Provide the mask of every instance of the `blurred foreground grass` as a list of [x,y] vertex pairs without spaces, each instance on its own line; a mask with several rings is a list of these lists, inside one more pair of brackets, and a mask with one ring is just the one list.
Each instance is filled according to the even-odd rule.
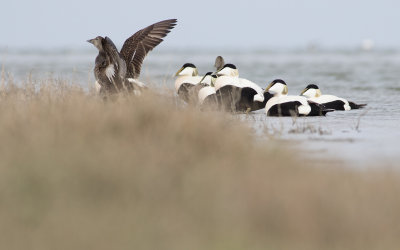
[[400,242],[400,175],[396,172],[381,168],[363,171],[337,167],[321,168],[310,162],[305,162],[288,149],[274,141],[263,144],[255,144],[249,130],[221,113],[202,113],[192,109],[181,109],[170,99],[149,92],[140,98],[123,97],[111,102],[104,102],[94,95],[86,93],[80,88],[60,81],[52,80],[37,84],[29,82],[18,87],[9,82],[0,92],[0,249],[172,249],[176,250],[223,249],[398,249]]

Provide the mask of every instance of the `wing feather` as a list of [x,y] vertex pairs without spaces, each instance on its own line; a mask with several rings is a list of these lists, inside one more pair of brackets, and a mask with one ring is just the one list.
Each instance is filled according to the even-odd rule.
[[127,77],[132,78],[137,78],[140,74],[142,64],[145,57],[151,50],[162,42],[164,37],[170,32],[172,28],[176,25],[177,19],[170,19],[155,23],[137,32],[126,40],[122,48],[120,53],[122,57],[125,61],[127,65]]

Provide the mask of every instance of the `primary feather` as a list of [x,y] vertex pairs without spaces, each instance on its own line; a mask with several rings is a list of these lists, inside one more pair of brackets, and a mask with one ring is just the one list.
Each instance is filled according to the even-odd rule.
[[171,30],[176,25],[177,19],[169,19],[151,25],[137,32],[126,40],[124,43],[120,53],[122,57],[127,63],[127,78],[138,78],[140,74],[142,62],[147,54],[149,52],[163,41],[163,39]]

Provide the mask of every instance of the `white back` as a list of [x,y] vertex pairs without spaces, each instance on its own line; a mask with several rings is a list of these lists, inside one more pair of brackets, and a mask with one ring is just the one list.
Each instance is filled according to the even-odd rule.
[[202,76],[181,76],[177,78],[175,82],[175,87],[176,91],[178,91],[180,87],[183,83],[186,83],[194,85],[198,84],[201,81],[202,77]]
[[300,114],[306,115],[311,112],[311,108],[309,104],[308,103],[307,98],[302,96],[286,95],[277,95],[268,100],[268,101],[265,108],[267,114],[269,110],[269,109],[275,105],[284,103],[295,102],[297,101],[301,103],[301,104],[298,108]]
[[339,100],[344,102],[347,103],[349,102],[346,99],[340,98],[336,96],[332,95],[320,95],[322,96],[309,98],[308,99],[318,103],[324,103],[331,102]]
[[308,100],[315,102],[319,104],[330,103],[328,102],[339,101],[343,101],[344,103],[344,108],[346,111],[351,110],[351,108],[348,101],[346,99],[337,97],[338,96],[330,95],[322,95],[318,97],[316,97],[308,98]]
[[226,76],[221,76],[217,78],[214,85],[215,85],[215,87],[216,91],[225,86],[230,85],[241,88],[240,87],[242,86],[238,77]]
[[254,101],[264,102],[264,92],[262,88],[258,85],[257,84],[246,79],[242,78],[227,76],[221,76],[216,79],[214,86],[215,84],[215,90],[217,91],[221,88],[228,85],[240,88],[248,87],[254,89],[257,93],[254,97]]

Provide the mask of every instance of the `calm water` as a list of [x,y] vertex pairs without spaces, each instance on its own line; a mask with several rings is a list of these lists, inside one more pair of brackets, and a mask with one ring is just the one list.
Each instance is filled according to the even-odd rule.
[[[301,51],[279,52],[257,51],[252,52],[218,51],[175,51],[159,50],[150,53],[144,64],[141,79],[154,86],[173,88],[174,80],[172,76],[185,62],[192,62],[199,68],[200,74],[213,70],[212,66],[217,55],[223,55],[226,61],[233,63],[239,68],[240,76],[253,81],[264,87],[274,78],[282,78],[287,82],[290,94],[299,94],[308,83],[316,83],[324,94],[332,94],[349,99],[357,103],[368,103],[367,109],[361,110],[329,113],[326,117],[291,119],[293,118],[267,118],[264,112],[260,111],[248,116],[242,115],[237,116],[253,127],[260,140],[267,140],[271,136],[284,140],[292,140],[296,146],[305,149],[306,154],[317,160],[331,158],[359,167],[373,164],[377,165],[400,166],[400,89],[400,51],[365,52],[359,51],[329,51],[319,52]],[[18,51],[6,50],[0,51],[0,64],[17,80],[24,80],[30,73],[35,80],[50,77],[62,78],[81,84],[86,88],[95,82],[92,71],[96,51],[94,48],[83,51],[72,50],[58,51]]]

